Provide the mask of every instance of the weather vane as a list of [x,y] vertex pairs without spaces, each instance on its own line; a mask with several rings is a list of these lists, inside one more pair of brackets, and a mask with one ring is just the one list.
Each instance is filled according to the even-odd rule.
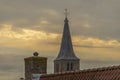
[[65,9],[65,17],[69,16],[67,15],[69,14],[67,9]]

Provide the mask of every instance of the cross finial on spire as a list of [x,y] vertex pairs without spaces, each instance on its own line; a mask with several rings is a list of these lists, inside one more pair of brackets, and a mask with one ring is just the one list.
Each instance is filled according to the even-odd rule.
[[65,15],[66,19],[68,15],[68,10],[66,8],[65,10]]

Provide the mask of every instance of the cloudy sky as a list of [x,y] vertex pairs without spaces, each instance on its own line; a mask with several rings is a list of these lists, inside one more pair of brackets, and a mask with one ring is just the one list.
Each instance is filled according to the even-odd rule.
[[100,67],[116,65],[120,65],[120,9],[120,0],[66,0],[0,0],[0,80],[19,80],[19,78],[24,76],[24,58],[27,57],[32,56],[33,52],[38,51],[40,56],[43,56],[48,57],[48,73],[53,73],[53,61],[58,54],[60,46],[62,33],[63,29],[64,19],[65,18],[64,14],[64,10],[66,7],[69,11],[69,21],[73,44],[75,53],[81,60],[81,69],[93,68]]

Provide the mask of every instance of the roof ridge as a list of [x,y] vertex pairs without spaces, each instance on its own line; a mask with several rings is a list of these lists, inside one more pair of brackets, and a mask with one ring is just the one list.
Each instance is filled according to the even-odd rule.
[[46,74],[41,76],[41,77],[50,76],[63,75],[68,74],[81,73],[95,72],[104,71],[113,70],[120,69],[120,65],[116,66],[111,66],[98,68],[87,69],[75,71],[70,71],[62,72],[51,74]]

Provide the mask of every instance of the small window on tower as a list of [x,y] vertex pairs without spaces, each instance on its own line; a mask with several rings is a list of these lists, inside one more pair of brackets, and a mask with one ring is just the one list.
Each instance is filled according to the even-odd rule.
[[73,70],[73,63],[71,63],[70,69]]
[[69,71],[69,63],[67,63],[67,71]]
[[59,69],[59,64],[56,64],[56,70],[58,73]]

